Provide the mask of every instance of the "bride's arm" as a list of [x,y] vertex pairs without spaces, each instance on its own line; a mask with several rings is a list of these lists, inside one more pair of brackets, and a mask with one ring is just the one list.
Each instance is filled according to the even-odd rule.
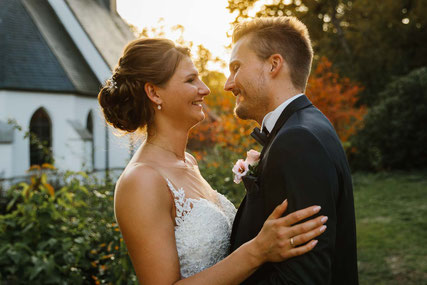
[[154,170],[149,167],[141,165],[124,173],[117,186],[115,197],[115,213],[136,273],[140,282],[146,284],[239,284],[253,273],[259,266],[268,261],[272,262],[285,260],[293,256],[300,255],[312,249],[315,245],[312,241],[303,246],[292,248],[289,241],[289,237],[294,237],[295,244],[303,244],[321,233],[320,228],[322,224],[320,217],[295,226],[290,226],[316,213],[313,207],[298,211],[283,218],[279,218],[286,209],[287,203],[278,206],[266,222],[257,237],[246,243],[236,250],[226,258],[215,265],[203,271],[188,278],[181,280],[179,262],[175,241],[173,217],[174,213],[173,199],[162,177]]
[[163,178],[153,169],[147,166],[140,165],[125,171],[117,184],[114,199],[115,215],[125,242],[136,273],[140,284],[172,284],[180,279],[179,261],[175,241],[173,214],[174,202]]

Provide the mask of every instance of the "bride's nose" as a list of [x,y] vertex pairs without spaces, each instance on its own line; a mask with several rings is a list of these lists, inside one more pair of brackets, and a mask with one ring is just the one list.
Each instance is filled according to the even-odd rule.
[[203,82],[202,83],[199,89],[199,94],[205,96],[206,96],[210,94],[210,90],[208,86]]

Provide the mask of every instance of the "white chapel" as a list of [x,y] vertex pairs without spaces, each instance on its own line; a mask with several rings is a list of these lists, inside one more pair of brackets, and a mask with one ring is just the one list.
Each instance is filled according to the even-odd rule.
[[[27,174],[26,170],[32,165],[50,162],[45,152],[23,135],[29,131],[51,151],[55,167],[61,170],[85,171],[102,173],[106,170],[122,170],[131,156],[129,138],[114,135],[112,128],[106,126],[98,104],[97,97],[101,84],[111,76],[111,71],[116,64],[124,47],[134,36],[129,27],[117,13],[115,0],[0,0],[0,183],[24,178]],[[21,132],[17,126],[23,127]]]

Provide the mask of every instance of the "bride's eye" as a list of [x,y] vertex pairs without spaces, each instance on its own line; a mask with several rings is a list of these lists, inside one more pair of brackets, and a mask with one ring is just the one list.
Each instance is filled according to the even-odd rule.
[[194,82],[195,79],[194,78],[190,78],[185,82],[190,83]]

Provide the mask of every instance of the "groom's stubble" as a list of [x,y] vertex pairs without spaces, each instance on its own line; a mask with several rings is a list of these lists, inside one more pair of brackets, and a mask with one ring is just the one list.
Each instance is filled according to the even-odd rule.
[[264,71],[261,69],[258,73],[256,80],[249,80],[243,85],[244,90],[240,90],[239,96],[243,96],[243,100],[239,103],[236,97],[236,105],[234,111],[235,116],[243,120],[253,120],[257,121],[261,120],[267,112],[267,109],[269,105],[269,99],[268,95],[267,88],[265,81]]

